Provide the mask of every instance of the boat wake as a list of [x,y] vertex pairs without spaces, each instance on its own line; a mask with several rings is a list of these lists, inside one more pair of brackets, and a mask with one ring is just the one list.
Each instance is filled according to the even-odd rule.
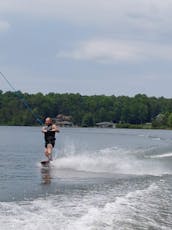
[[[155,158],[161,157],[161,155],[153,157],[147,158],[149,157],[144,157],[144,153],[142,150],[136,151],[117,148],[107,148],[97,151],[93,151],[91,152],[87,151],[79,153],[74,153],[73,151],[70,153],[62,155],[56,158],[52,163],[54,170],[65,170],[89,172],[98,173],[123,174],[146,175],[155,175],[159,176],[165,174],[170,174],[172,173],[171,169],[164,168],[163,162],[157,162],[152,159]],[[172,154],[164,154],[163,157],[171,156]]]
[[163,158],[172,157],[172,153],[162,153],[164,154],[154,155],[150,156],[150,158]]

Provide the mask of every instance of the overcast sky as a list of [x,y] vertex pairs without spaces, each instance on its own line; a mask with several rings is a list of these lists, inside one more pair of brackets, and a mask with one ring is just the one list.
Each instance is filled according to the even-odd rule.
[[[0,70],[8,79],[15,89],[30,93],[35,93],[39,92],[46,93],[52,92],[59,93],[79,93],[83,95],[122,95],[133,96],[139,93],[158,97],[162,96],[172,98],[172,0],[98,0],[0,0]],[[1,76],[0,78],[0,89],[4,91],[11,90],[9,86]]]

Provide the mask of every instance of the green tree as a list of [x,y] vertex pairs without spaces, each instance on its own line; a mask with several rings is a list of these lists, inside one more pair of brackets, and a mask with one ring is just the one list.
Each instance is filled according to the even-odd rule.
[[171,112],[168,116],[168,127],[171,128],[172,128],[172,114]]
[[168,119],[167,120],[167,115],[161,113],[159,114],[154,118],[152,122],[152,126],[155,128],[163,128],[167,127],[167,123]]
[[87,113],[83,116],[82,123],[82,127],[91,127],[95,125],[95,123],[93,117],[91,113]]

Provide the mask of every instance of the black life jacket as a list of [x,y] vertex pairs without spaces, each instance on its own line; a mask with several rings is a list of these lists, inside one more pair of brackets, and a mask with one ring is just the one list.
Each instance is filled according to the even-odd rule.
[[48,132],[43,133],[45,134],[45,140],[48,141],[55,140],[55,131],[51,131],[52,129],[52,125],[51,124],[45,127],[47,131]]

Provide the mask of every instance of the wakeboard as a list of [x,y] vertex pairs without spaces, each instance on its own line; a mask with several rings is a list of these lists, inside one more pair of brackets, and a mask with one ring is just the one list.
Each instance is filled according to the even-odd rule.
[[48,167],[50,165],[50,161],[46,160],[40,162],[42,166]]

